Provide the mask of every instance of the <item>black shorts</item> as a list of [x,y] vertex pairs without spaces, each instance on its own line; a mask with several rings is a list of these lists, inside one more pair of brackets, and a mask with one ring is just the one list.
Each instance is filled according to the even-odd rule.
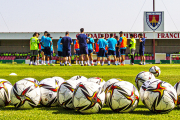
[[116,49],[116,57],[121,57],[120,50],[118,49]]
[[74,55],[80,56],[80,50],[78,49],[76,49],[76,54]]
[[41,49],[41,52],[45,52],[45,49]]
[[44,55],[50,56],[51,54],[51,52],[50,47],[45,47],[44,51]]
[[88,51],[89,56],[92,52],[93,54],[93,50],[88,50]]
[[100,57],[105,57],[105,49],[101,48],[100,48],[98,53],[97,56]]
[[59,51],[58,50],[58,55],[59,57],[63,57],[63,52]]
[[67,57],[71,56],[71,50],[67,50],[63,49],[63,57]]
[[120,49],[121,55],[125,55],[126,49]]
[[116,55],[116,51],[110,50],[108,50],[108,56],[112,56],[111,55],[115,56]]
[[84,54],[88,54],[88,47],[81,47],[80,50],[80,55]]
[[140,56],[144,56],[144,53],[145,49],[139,49],[139,52]]
[[37,56],[38,54],[38,50],[32,50],[30,51],[31,55],[32,56]]

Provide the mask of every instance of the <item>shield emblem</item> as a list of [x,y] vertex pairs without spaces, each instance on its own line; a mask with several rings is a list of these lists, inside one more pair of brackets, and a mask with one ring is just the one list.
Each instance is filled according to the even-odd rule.
[[157,29],[158,29],[159,25],[160,26],[162,22],[162,12],[146,12],[146,22],[149,27],[154,31]]

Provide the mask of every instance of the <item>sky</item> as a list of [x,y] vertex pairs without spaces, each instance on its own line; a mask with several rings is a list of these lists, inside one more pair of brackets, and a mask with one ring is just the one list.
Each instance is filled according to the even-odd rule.
[[[153,11],[153,0],[0,0],[0,32],[42,32],[46,30],[50,32],[63,32],[67,31],[72,32],[79,32],[79,29],[83,27],[85,30],[85,32],[117,32],[121,31],[128,32],[143,32],[143,15],[144,11]],[[180,6],[180,0],[156,0],[156,11],[164,11],[165,17],[165,32],[169,31],[174,32],[180,30],[180,17],[179,13],[180,9],[179,4]]]

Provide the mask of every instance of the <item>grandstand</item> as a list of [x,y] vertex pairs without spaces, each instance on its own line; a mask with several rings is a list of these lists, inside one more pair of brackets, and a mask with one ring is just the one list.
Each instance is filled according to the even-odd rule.
[[[25,32],[17,32],[11,33],[12,32],[7,33],[3,32],[1,33],[0,34],[0,60],[28,60],[30,57],[29,41],[32,36],[32,32],[23,33]],[[180,43],[180,36],[178,32],[170,32],[172,33],[166,32],[154,32],[156,33],[150,32],[144,32],[144,35],[146,39],[145,50],[146,61],[147,60],[154,60],[153,47],[154,45],[155,47],[155,53],[166,53],[166,60],[170,60],[170,54],[180,54],[180,49],[179,51]],[[55,52],[53,56],[53,60],[58,60],[57,53],[57,42],[60,36],[64,36],[66,32],[50,32],[52,37],[53,37],[54,48]],[[107,33],[103,32],[92,32],[92,39],[93,37],[95,41],[99,38],[100,38],[100,34],[105,34],[105,38],[109,38],[109,36],[110,32]],[[137,47],[135,56],[135,60],[140,60],[140,57],[138,53],[139,49],[139,41],[137,38],[139,33],[142,33],[140,32],[133,32],[135,33],[130,32],[135,35],[135,37],[137,40]],[[74,41],[79,33],[77,32],[76,32],[70,32],[70,36]],[[129,48],[128,50],[127,48],[126,55],[126,60],[130,60]],[[130,33],[128,32],[124,32],[124,36],[126,36],[129,40],[130,38]],[[72,60],[74,60],[74,56],[73,49],[72,50]],[[174,57],[173,60],[179,60],[179,57]],[[40,36],[39,39],[40,39],[44,32],[40,32]],[[119,35],[119,33],[115,31],[114,35]],[[155,39],[155,43],[153,43],[153,39]],[[87,31],[86,34],[90,34]]]

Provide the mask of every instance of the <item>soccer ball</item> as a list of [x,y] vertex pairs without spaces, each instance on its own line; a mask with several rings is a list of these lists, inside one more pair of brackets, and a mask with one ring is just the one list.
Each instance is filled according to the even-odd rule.
[[149,84],[150,84],[154,82],[161,82],[161,80],[157,79],[153,79],[151,80],[145,81],[140,88],[140,92],[139,90],[140,94],[140,98],[144,105],[144,93],[147,88],[148,88]]
[[177,99],[178,97],[177,103],[177,107],[180,108],[180,81],[177,83],[176,83],[174,87],[177,93]]
[[153,73],[155,77],[158,77],[160,75],[161,71],[159,67],[155,66],[154,66],[150,68],[149,71],[149,72]]
[[57,96],[59,104],[64,108],[69,109],[74,109],[73,103],[72,102],[72,98],[74,90],[76,87],[78,83],[76,80],[67,80],[66,82],[62,83],[58,91],[58,95]]
[[105,82],[102,78],[96,77],[92,77],[87,80],[87,81],[96,83],[97,84],[101,86],[102,88],[103,86],[105,83]]
[[104,104],[105,98],[105,94],[103,90],[102,92],[101,86],[93,82],[85,82],[78,84],[78,85],[75,90],[73,94],[73,104],[76,110],[82,113],[95,113],[99,112],[102,108]]
[[136,85],[138,89],[139,90],[141,86],[144,82],[148,80],[152,80],[155,79],[154,75],[152,73],[143,71],[144,72],[141,72],[136,76],[135,81]]
[[117,82],[122,81],[123,81],[123,80],[116,78],[118,79],[114,78],[109,80],[103,85],[102,91],[103,90],[105,93],[105,104],[108,105],[109,105],[109,100],[108,102],[110,95],[110,93],[107,93],[107,92],[112,85]]
[[33,78],[25,78],[22,80],[26,80],[33,83],[37,86],[38,86],[39,82],[39,81]]
[[52,77],[52,79],[54,79],[59,82],[57,83],[60,85],[64,82],[66,81],[62,78],[60,77]]
[[158,81],[150,83],[146,90],[145,89],[144,96],[144,103],[151,112],[156,113],[167,113],[171,111],[175,106],[177,102],[177,94],[174,88],[170,84],[163,81]]
[[12,88],[12,84],[8,81],[4,79],[0,79],[0,107],[3,107],[9,105],[10,101],[11,103],[10,97],[10,93]]
[[58,105],[57,96],[57,92],[59,88],[60,84],[58,80],[51,78],[47,78],[45,79],[41,81],[40,81],[39,85],[41,93],[41,104],[44,106],[48,106],[48,107],[52,106],[56,106]]
[[77,75],[78,76],[74,76],[68,80],[77,80],[81,82],[83,82],[87,81],[87,78],[83,76]]
[[17,108],[23,108],[25,109],[32,108],[38,105],[40,101],[40,90],[39,86],[38,86],[34,83],[30,81],[26,80],[21,80],[17,82],[16,82],[13,87],[11,91],[10,97],[11,99],[11,103]]
[[137,106],[139,102],[139,95],[138,91],[135,86],[131,83],[126,81],[121,81],[114,83],[109,89],[107,92],[108,93],[110,93],[109,101],[109,105],[111,109],[115,112],[132,112]]

